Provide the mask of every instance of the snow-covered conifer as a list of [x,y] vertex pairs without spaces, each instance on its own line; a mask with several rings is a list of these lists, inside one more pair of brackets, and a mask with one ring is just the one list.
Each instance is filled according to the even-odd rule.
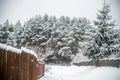
[[115,24],[115,21],[112,21],[112,16],[109,15],[110,11],[110,5],[104,2],[103,8],[100,10],[99,9],[99,13],[97,15],[97,21],[94,21],[95,26],[97,26],[97,29],[90,44],[89,45],[86,51],[85,56],[89,57],[88,58],[96,60],[96,59],[98,60],[102,58],[107,58],[111,55],[114,54],[119,51],[119,47],[115,40],[117,38],[115,34],[114,28]]

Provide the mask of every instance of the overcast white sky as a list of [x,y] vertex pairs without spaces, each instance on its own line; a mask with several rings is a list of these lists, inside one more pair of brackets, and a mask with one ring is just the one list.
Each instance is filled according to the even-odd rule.
[[[4,21],[7,19],[9,19],[10,22],[14,23],[18,20],[21,20],[22,23],[27,20],[31,17],[35,16],[37,14],[44,15],[46,13],[49,15],[54,15],[58,17],[63,16],[61,15],[72,17],[70,18],[77,17],[85,17],[91,20],[95,20],[96,18],[96,14],[99,8],[100,10],[103,4],[103,0],[0,0],[0,23],[6,22]],[[117,26],[118,24],[120,28],[120,15],[119,17],[120,9],[119,11],[120,5],[120,0],[106,0],[109,1],[111,4],[111,8],[112,12],[111,13],[113,17],[117,22]]]

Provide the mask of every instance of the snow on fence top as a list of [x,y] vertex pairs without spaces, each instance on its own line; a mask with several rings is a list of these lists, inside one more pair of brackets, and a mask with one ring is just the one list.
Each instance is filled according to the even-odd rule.
[[37,57],[36,53],[34,51],[27,49],[23,47],[22,46],[21,51],[23,51],[30,54],[35,56],[36,57]]
[[6,51],[11,51],[17,53],[21,53],[21,50],[7,45],[5,44],[1,44],[0,42],[0,48],[3,49],[8,50]]
[[36,53],[34,51],[21,47],[23,48],[19,49],[9,46],[5,44],[1,44],[0,42],[0,49],[4,49],[8,51],[10,51],[20,54],[22,51],[30,54],[35,56],[36,57],[37,57]]

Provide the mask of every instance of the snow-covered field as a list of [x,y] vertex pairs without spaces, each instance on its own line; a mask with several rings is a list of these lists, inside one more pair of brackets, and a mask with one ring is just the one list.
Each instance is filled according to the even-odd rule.
[[82,67],[74,66],[55,66],[47,65],[47,71],[46,71],[44,76],[40,79],[38,80],[120,80],[120,68],[110,67],[102,67],[86,66],[80,66]]

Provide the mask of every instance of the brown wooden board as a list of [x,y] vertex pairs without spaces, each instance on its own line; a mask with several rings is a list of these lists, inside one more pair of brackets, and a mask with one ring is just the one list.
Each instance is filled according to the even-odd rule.
[[19,54],[11,51],[8,51],[4,49],[0,49],[0,80],[37,80],[39,76],[43,75],[44,73],[44,67],[45,67],[44,63],[38,61],[36,57],[35,56],[30,54],[23,51]]

